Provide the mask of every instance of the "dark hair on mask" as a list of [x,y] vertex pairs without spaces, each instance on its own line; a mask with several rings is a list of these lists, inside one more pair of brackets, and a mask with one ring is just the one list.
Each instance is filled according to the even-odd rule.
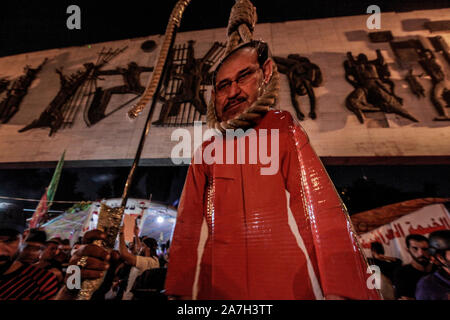
[[425,237],[421,235],[417,234],[411,234],[406,237],[405,242],[408,249],[410,246],[410,240],[413,240],[419,242],[427,242],[428,244],[428,239]]
[[373,251],[378,254],[383,254],[385,253],[383,245],[379,242],[372,242],[371,245],[371,251]]
[[213,87],[215,87],[217,74],[220,69],[225,61],[230,57],[234,55],[234,54],[242,49],[247,48],[253,48],[256,50],[257,54],[258,64],[259,62],[260,67],[262,67],[269,57],[269,53],[268,46],[266,42],[256,40],[252,40],[252,41],[242,44],[234,49],[220,61],[213,74],[212,79],[212,83]]

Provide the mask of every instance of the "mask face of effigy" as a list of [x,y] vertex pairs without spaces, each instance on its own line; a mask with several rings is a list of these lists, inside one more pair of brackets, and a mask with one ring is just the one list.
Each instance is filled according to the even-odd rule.
[[215,81],[213,95],[215,103],[216,114],[219,121],[225,121],[232,119],[245,111],[255,102],[262,92],[261,88],[270,76],[272,69],[272,62],[268,59],[261,67],[258,61],[257,51],[253,48],[242,48],[231,55],[223,63],[217,73]]

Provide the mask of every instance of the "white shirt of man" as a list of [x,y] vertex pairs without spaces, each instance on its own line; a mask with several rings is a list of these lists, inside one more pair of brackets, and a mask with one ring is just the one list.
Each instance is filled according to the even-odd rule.
[[159,261],[157,257],[152,257],[136,256],[136,265],[131,268],[128,280],[126,291],[124,292],[122,300],[132,300],[133,296],[132,289],[135,281],[137,277],[141,275],[145,271],[151,269],[160,267]]

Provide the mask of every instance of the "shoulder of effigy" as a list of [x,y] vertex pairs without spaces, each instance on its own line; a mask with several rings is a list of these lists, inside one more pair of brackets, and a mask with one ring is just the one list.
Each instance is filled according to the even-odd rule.
[[293,117],[288,111],[276,109],[271,109],[273,110],[268,111],[266,115],[264,117],[259,126],[263,126],[273,128],[277,128],[281,129],[286,128],[293,124]]
[[290,134],[303,135],[307,137],[307,135],[305,131],[298,121],[294,120],[294,119],[290,112],[285,110],[280,110],[270,110],[266,115],[261,123],[261,127],[265,127],[273,129],[279,129],[280,134]]

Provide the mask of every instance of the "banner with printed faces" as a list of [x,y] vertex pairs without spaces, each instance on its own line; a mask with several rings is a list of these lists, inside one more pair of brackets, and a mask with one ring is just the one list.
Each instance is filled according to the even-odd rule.
[[371,257],[370,247],[372,242],[380,242],[383,246],[385,251],[385,255],[398,258],[402,260],[404,264],[410,263],[411,259],[406,247],[405,238],[410,234],[419,234],[427,237],[431,232],[439,230],[450,229],[450,215],[443,204],[436,204],[424,207],[410,214],[404,216],[390,223],[359,236],[361,245],[367,257]]

